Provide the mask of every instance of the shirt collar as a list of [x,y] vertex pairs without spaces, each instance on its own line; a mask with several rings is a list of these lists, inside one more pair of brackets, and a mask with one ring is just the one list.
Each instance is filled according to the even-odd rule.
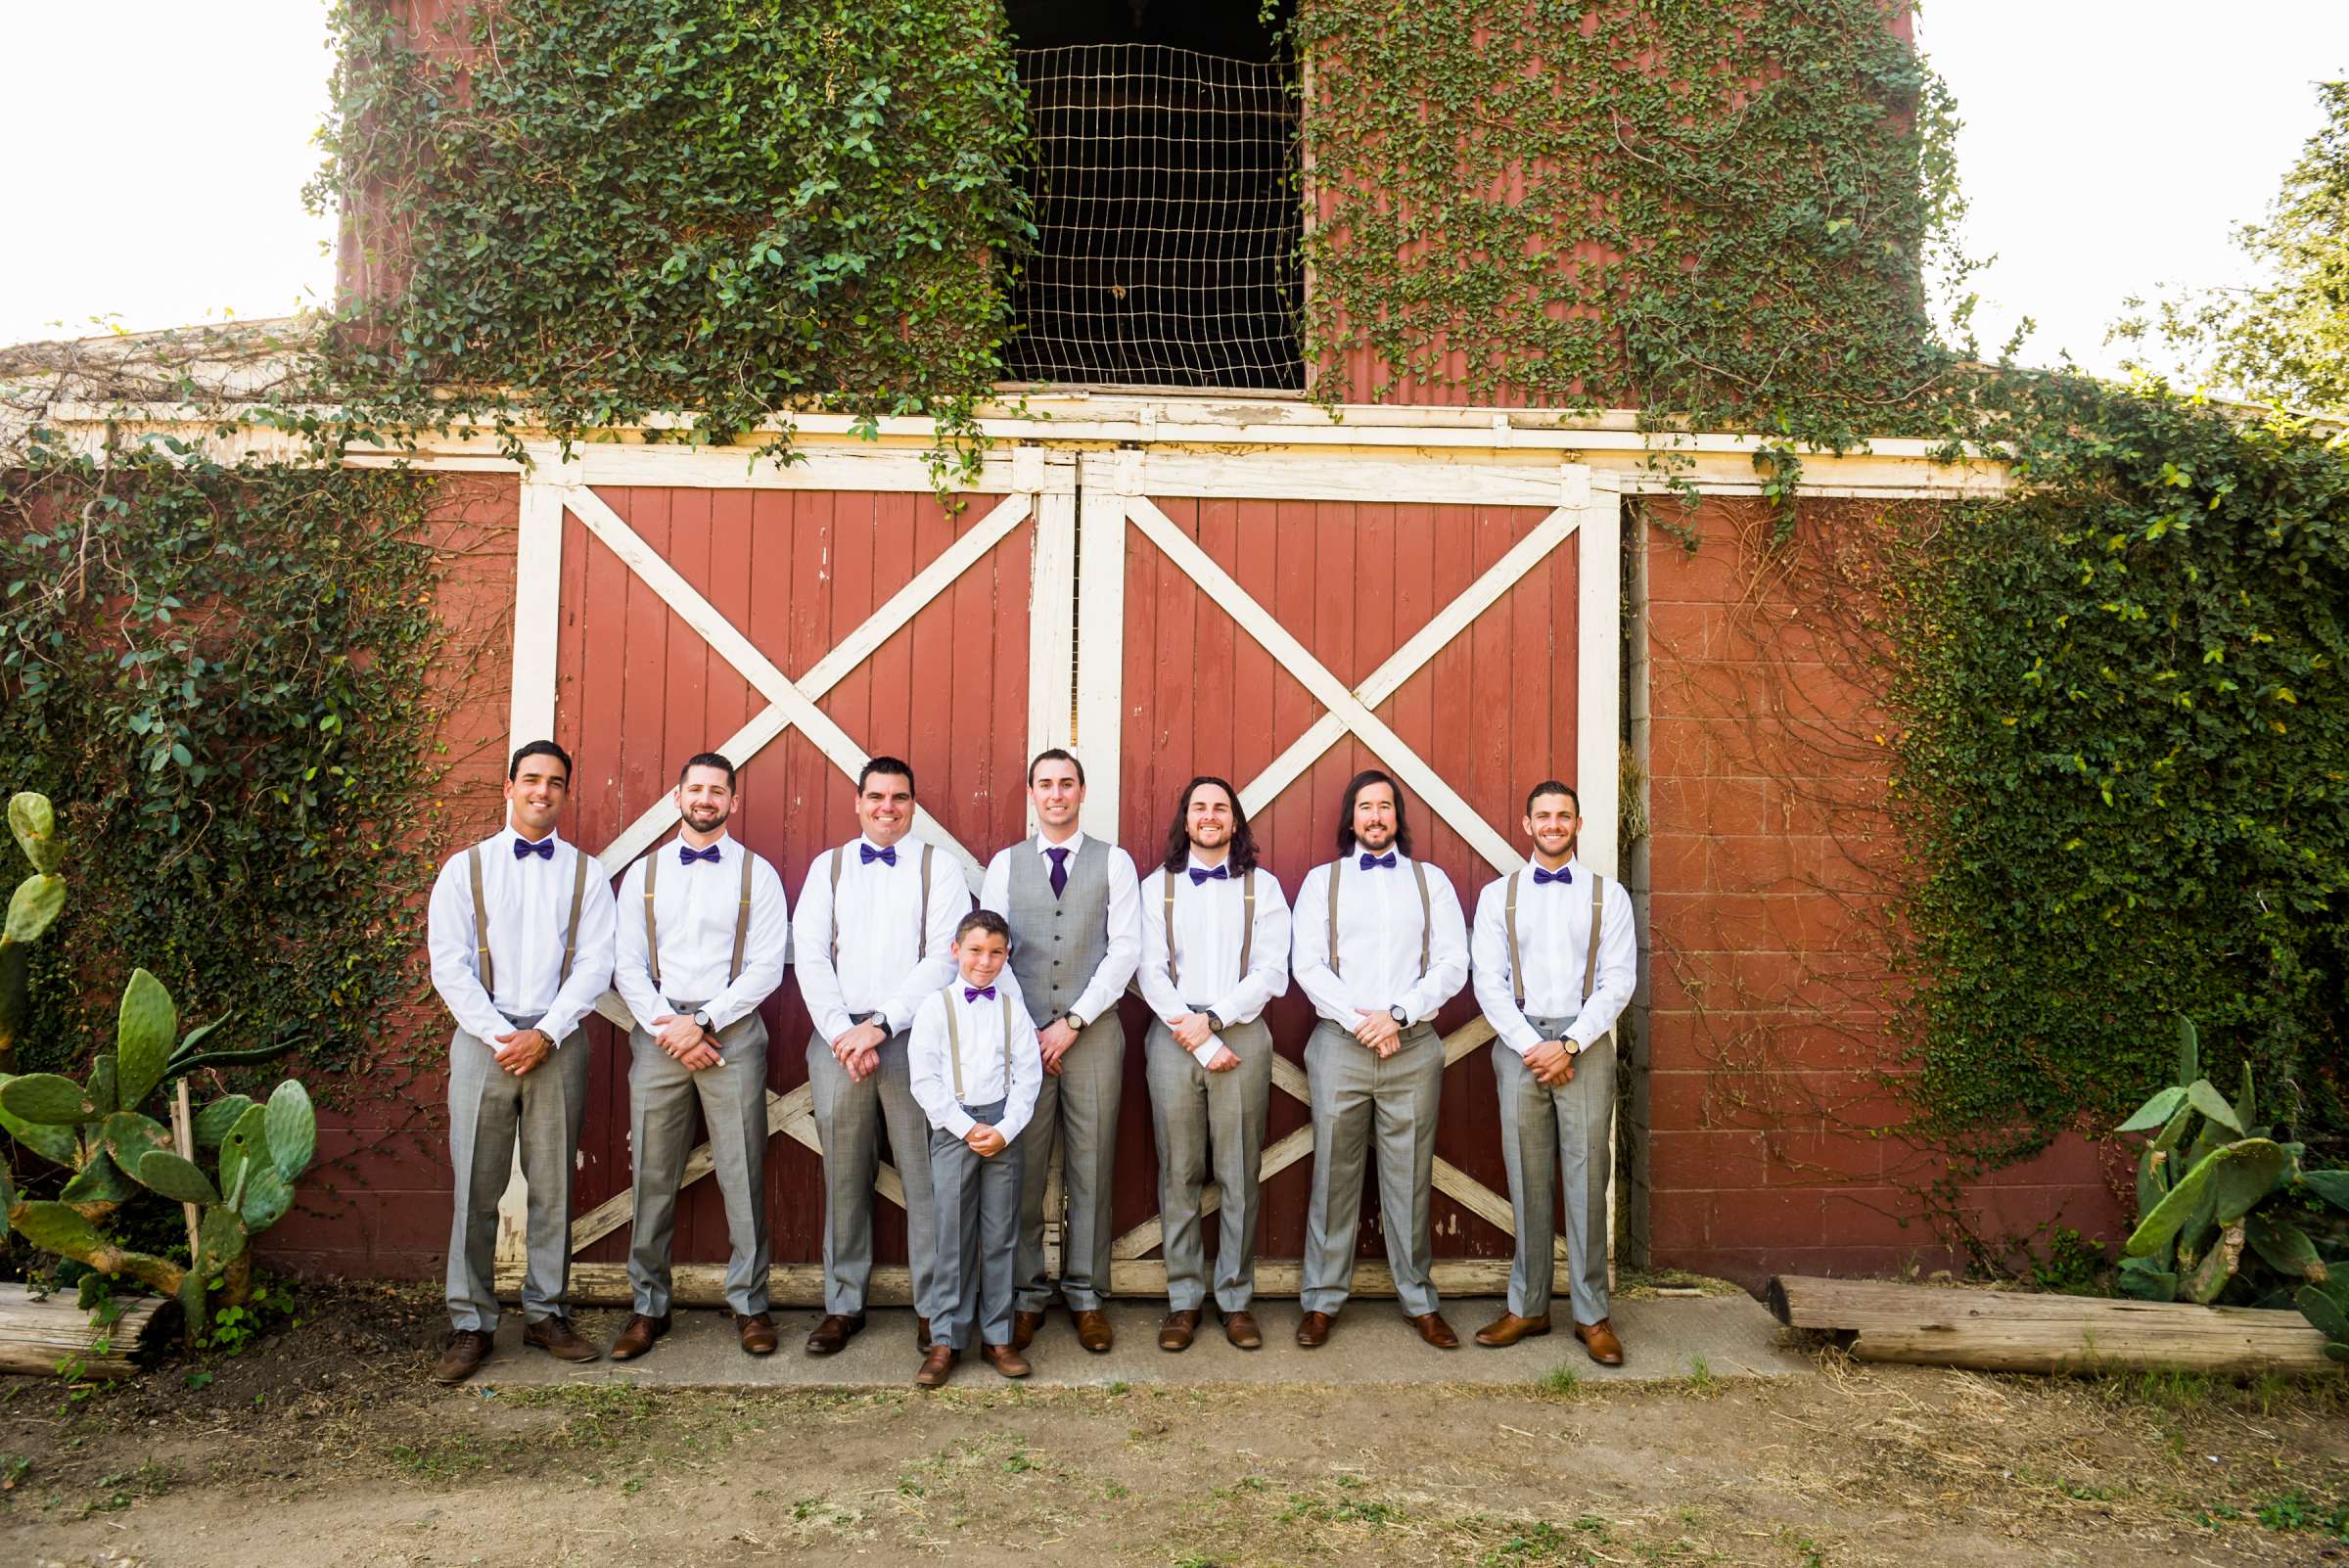
[[[1200,870],[1212,871],[1215,867],[1199,859],[1194,850],[1188,853],[1186,858],[1186,868],[1196,868]],[[1242,874],[1234,865],[1232,856],[1227,853],[1224,858],[1218,863],[1227,869],[1227,876],[1233,881],[1239,880]]]
[[551,829],[542,840],[525,840],[519,832],[509,823],[491,842],[500,844],[523,843],[551,843],[559,845],[563,842],[558,829]]
[[1048,851],[1052,849],[1064,849],[1068,851],[1072,862],[1084,844],[1085,836],[1082,830],[1079,828],[1064,845],[1052,845],[1038,832],[1034,841],[1038,857],[1048,857]]
[[[720,850],[721,862],[728,852],[736,848],[728,831],[721,828],[720,834],[713,842],[712,846]],[[680,836],[674,842],[684,848],[690,848]]]
[[[1571,874],[1569,885],[1580,885],[1589,874],[1579,855],[1570,855],[1565,867]],[[1524,863],[1524,870],[1529,873],[1537,869],[1548,869],[1542,866],[1540,861],[1529,854]]]

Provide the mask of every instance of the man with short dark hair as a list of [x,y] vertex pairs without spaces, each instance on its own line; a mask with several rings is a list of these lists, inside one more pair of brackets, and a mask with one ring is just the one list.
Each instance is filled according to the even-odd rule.
[[1576,791],[1562,782],[1547,779],[1531,790],[1522,826],[1535,848],[1527,864],[1481,890],[1472,942],[1474,992],[1497,1037],[1492,1047],[1516,1239],[1505,1313],[1475,1335],[1479,1345],[1502,1347],[1547,1332],[1554,1268],[1553,1193],[1562,1169],[1574,1331],[1596,1362],[1621,1365],[1624,1352],[1610,1320],[1607,1253],[1609,1147],[1617,1070],[1613,1028],[1636,988],[1636,943],[1631,898],[1618,882],[1596,875],[1575,855],[1582,822]]
[[1371,768],[1350,781],[1337,831],[1338,858],[1306,873],[1292,917],[1294,976],[1320,1015],[1306,1051],[1315,1153],[1303,1266],[1298,1345],[1311,1350],[1325,1343],[1352,1286],[1366,1156],[1375,1136],[1380,1206],[1392,1276],[1405,1314],[1427,1344],[1444,1351],[1458,1348],[1432,1282],[1430,1193],[1445,1059],[1432,1019],[1468,980],[1468,935],[1457,897],[1444,871],[1415,858],[1405,800],[1391,775]]
[[[872,1203],[882,1124],[904,1191],[911,1281],[916,1305],[929,1302],[935,1239],[927,1119],[910,1091],[907,1035],[917,1008],[954,973],[951,949],[956,923],[972,907],[967,883],[953,858],[908,837],[916,815],[913,769],[898,758],[875,757],[864,765],[856,782],[855,808],[863,831],[857,841],[819,854],[810,867],[792,925],[797,971],[814,1030],[806,1054],[825,1175],[824,1314],[806,1344],[809,1355],[836,1354],[864,1324],[872,1257]],[[926,1352],[931,1340],[926,1316],[916,1315],[916,1343]]]
[[785,889],[771,864],[731,838],[727,828],[741,804],[730,760],[707,752],[686,761],[671,798],[681,816],[678,839],[649,851],[622,874],[614,984],[636,1021],[630,1033],[630,1131],[632,1224],[628,1263],[633,1312],[609,1351],[615,1360],[646,1354],[669,1328],[672,1238],[676,1202],[691,1145],[696,1103],[708,1128],[714,1176],[723,1197],[731,1245],[724,1293],[744,1352],[770,1355],[778,1342],[768,1304],[770,1247],[763,1182],[768,1038],[759,1007],[782,984],[789,928]]
[[574,1329],[563,1308],[569,1272],[572,1186],[588,1082],[590,1043],[580,1023],[607,988],[613,968],[614,900],[606,875],[583,851],[561,840],[554,827],[568,799],[572,759],[550,740],[519,747],[509,764],[506,828],[445,861],[428,903],[428,946],[434,987],[455,1021],[447,1071],[454,1206],[445,1293],[454,1332],[433,1376],[446,1385],[464,1381],[490,1356],[500,1313],[493,1280],[499,1202],[512,1174],[518,1140],[527,1191],[527,1266],[522,1291],[526,1343],[569,1361],[594,1360],[598,1353]]
[[1061,1149],[1067,1206],[1059,1288],[1084,1349],[1103,1354],[1113,1347],[1112,1331],[1103,1309],[1109,1292],[1112,1237],[1111,1185],[1126,1045],[1116,1004],[1139,962],[1141,940],[1137,872],[1126,851],[1084,834],[1078,824],[1085,793],[1082,764],[1064,749],[1039,753],[1029,769],[1029,791],[1038,834],[995,854],[986,873],[980,904],[1004,916],[1011,931],[1010,966],[1039,1037],[1043,1075],[1024,1154],[1013,1345],[1025,1351],[1042,1322],[1052,1289],[1044,1268],[1045,1189],[1052,1150]]
[[1169,831],[1163,861],[1142,884],[1143,948],[1137,983],[1155,1018],[1146,1038],[1145,1066],[1160,1166],[1161,1219],[1170,1309],[1158,1336],[1161,1349],[1179,1353],[1192,1344],[1209,1287],[1201,1225],[1204,1188],[1211,1162],[1221,1192],[1219,1244],[1213,1288],[1228,1342],[1243,1350],[1259,1349],[1264,1341],[1252,1312],[1262,1149],[1271,1076],[1272,1041],[1262,1011],[1288,988],[1289,910],[1277,880],[1257,864],[1257,845],[1236,792],[1224,779],[1202,775],[1185,787]]

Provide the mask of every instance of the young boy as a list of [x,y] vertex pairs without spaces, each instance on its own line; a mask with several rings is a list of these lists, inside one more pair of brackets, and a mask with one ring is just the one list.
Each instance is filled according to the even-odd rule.
[[950,949],[959,974],[919,1005],[912,1027],[908,1057],[911,1092],[930,1122],[929,1152],[937,1226],[931,1299],[918,1305],[929,1320],[933,1340],[915,1381],[922,1388],[938,1388],[947,1382],[960,1352],[977,1337],[982,1356],[1005,1377],[1026,1377],[1032,1367],[1013,1344],[1013,1311],[1023,1159],[1018,1140],[1033,1115],[1042,1075],[1038,1034],[1004,970],[1009,948],[1009,926],[998,913],[981,908],[961,918]]

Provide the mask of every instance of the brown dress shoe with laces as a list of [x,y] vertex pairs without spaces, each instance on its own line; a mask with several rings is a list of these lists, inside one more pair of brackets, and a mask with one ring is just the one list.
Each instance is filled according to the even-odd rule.
[[917,1315],[915,1327],[915,1336],[917,1348],[926,1354],[934,1347],[929,1317],[925,1315]]
[[840,1352],[851,1338],[863,1329],[866,1319],[862,1313],[852,1314],[826,1314],[810,1333],[806,1343],[806,1354],[825,1357]]
[[1456,1334],[1439,1312],[1413,1316],[1410,1320],[1423,1341],[1430,1346],[1442,1350],[1457,1350],[1459,1343]]
[[668,1332],[672,1323],[669,1314],[664,1314],[657,1316],[633,1313],[621,1332],[612,1343],[607,1354],[614,1360],[632,1360],[649,1352],[657,1340]]
[[1609,1319],[1601,1319],[1594,1323],[1589,1324],[1576,1323],[1574,1332],[1577,1338],[1585,1344],[1592,1360],[1604,1365],[1617,1366],[1624,1364],[1624,1351],[1619,1339],[1613,1330]]
[[1015,1349],[1023,1351],[1032,1344],[1036,1333],[1042,1325],[1045,1315],[1042,1311],[1015,1311],[1013,1315],[1011,1344]]
[[1302,1317],[1295,1335],[1296,1344],[1303,1349],[1316,1349],[1326,1343],[1334,1326],[1334,1314],[1318,1312],[1308,1312]]
[[444,1385],[456,1385],[468,1379],[493,1354],[493,1335],[480,1330],[456,1330],[431,1375],[436,1382]]
[[1533,1317],[1523,1317],[1505,1311],[1500,1316],[1477,1331],[1473,1337],[1478,1344],[1491,1348],[1505,1348],[1527,1338],[1545,1336],[1553,1330],[1547,1314]]
[[1224,1314],[1222,1321],[1228,1342],[1236,1348],[1248,1351],[1260,1349],[1264,1343],[1262,1333],[1251,1313],[1245,1310]]
[[1097,1309],[1076,1311],[1073,1315],[1078,1338],[1082,1348],[1090,1353],[1103,1354],[1111,1350],[1114,1343],[1114,1334],[1105,1313]]
[[745,1353],[756,1356],[765,1356],[773,1353],[777,1347],[778,1335],[770,1314],[763,1312],[753,1314],[732,1314],[741,1347]]
[[542,1349],[558,1359],[570,1362],[590,1362],[600,1359],[601,1353],[580,1335],[565,1315],[551,1315],[525,1326],[524,1341],[526,1345]]
[[1187,1349],[1191,1344],[1202,1314],[1199,1309],[1170,1311],[1162,1324],[1158,1337],[1159,1348],[1169,1352],[1179,1352]]
[[958,1356],[952,1347],[943,1344],[933,1344],[927,1353],[914,1380],[917,1387],[932,1389],[943,1387],[950,1377]]
[[1025,1378],[1031,1374],[1032,1366],[1019,1350],[1010,1345],[981,1344],[981,1356],[1004,1377],[1012,1379]]

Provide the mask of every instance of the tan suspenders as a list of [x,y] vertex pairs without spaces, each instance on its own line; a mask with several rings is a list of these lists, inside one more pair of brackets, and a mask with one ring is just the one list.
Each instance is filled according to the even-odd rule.
[[[958,975],[943,992],[952,1068],[953,1088],[958,1103],[966,1102],[960,1054],[959,1029],[953,995],[954,986],[961,983]],[[1011,1077],[1011,1053],[1010,1038],[1013,1027],[1010,995],[1007,989],[998,989],[998,995],[1003,1012],[1004,1064],[1004,1084],[1007,1097]]]
[[[728,985],[741,976],[750,921],[753,856],[746,847],[742,847],[738,911],[728,976]],[[646,875],[644,880],[643,908],[651,979],[657,988],[661,983],[655,899],[660,851],[656,850],[646,856]]]
[[[1338,951],[1339,882],[1347,856],[1341,856],[1332,863],[1328,886],[1327,914],[1329,967],[1333,975],[1341,974]],[[1432,939],[1432,905],[1424,863],[1412,858],[1411,863],[1416,879],[1423,916],[1422,940],[1418,980],[1424,981],[1431,966]]]
[[[1254,914],[1256,899],[1253,868],[1243,874],[1243,935],[1239,958],[1239,975],[1244,980],[1249,970],[1252,953]],[[1174,873],[1169,872],[1163,876],[1164,894],[1163,923],[1169,957],[1169,981],[1171,986],[1179,987],[1179,970],[1175,952],[1173,924],[1175,893]]]
[[[1509,874],[1506,883],[1504,914],[1507,948],[1510,962],[1515,1004],[1521,1011],[1525,1003],[1524,972],[1521,957],[1517,922],[1517,895],[1521,870]],[[1582,989],[1582,1003],[1587,1004],[1593,990],[1603,918],[1605,878],[1591,873],[1591,910],[1585,974]]]
[[[922,846],[920,877],[920,899],[916,914],[917,937],[917,963],[927,958],[927,909],[931,894],[934,846],[926,842]],[[829,873],[832,927],[829,957],[837,965],[840,937],[838,893],[845,862],[845,847],[835,850]]]
[[[494,999],[494,973],[489,946],[489,932],[481,857],[481,847],[477,844],[469,851],[469,878],[477,930],[477,955],[483,989]],[[565,945],[558,982],[558,989],[570,979],[576,956],[577,929],[587,876],[587,855],[575,848],[575,873]]]

